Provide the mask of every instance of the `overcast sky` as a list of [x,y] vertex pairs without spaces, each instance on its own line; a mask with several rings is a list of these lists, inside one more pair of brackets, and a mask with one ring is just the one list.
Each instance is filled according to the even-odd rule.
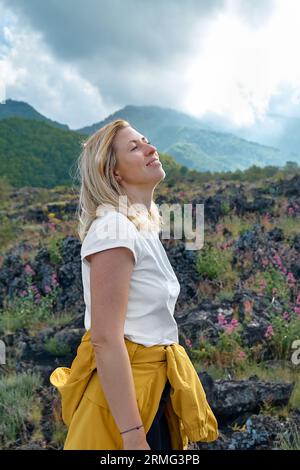
[[300,33],[300,0],[38,0],[0,0],[0,100],[4,97],[26,101],[47,117],[67,124],[72,128],[78,128],[99,121],[128,104],[139,105],[155,105],[169,107],[200,117],[218,118],[233,127],[250,127],[264,120],[268,112],[300,117],[300,66],[299,55]]

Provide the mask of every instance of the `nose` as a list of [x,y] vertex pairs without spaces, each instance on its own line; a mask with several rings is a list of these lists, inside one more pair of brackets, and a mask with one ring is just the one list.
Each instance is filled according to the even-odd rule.
[[151,154],[157,152],[157,148],[153,145],[151,144],[147,144],[146,142],[146,148],[147,154]]

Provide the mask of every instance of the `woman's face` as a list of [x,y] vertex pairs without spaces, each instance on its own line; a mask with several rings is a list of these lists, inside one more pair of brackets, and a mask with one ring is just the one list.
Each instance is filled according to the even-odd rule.
[[[114,171],[117,180],[122,186],[131,185],[143,185],[155,187],[161,180],[165,178],[165,173],[159,160],[159,156],[155,147],[141,134],[132,127],[127,127],[118,131],[114,140],[114,148],[116,152],[116,158],[117,162]],[[151,162],[155,159],[154,163]]]

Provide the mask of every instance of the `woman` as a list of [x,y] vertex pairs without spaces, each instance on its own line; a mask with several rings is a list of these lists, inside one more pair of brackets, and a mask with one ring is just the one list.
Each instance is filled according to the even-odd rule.
[[175,304],[180,290],[178,281],[158,236],[162,221],[153,199],[154,188],[166,177],[156,148],[126,121],[117,120],[107,124],[86,140],[79,161],[81,184],[79,207],[79,235],[82,241],[81,250],[86,332],[79,347],[71,368],[58,368],[51,375],[50,381],[61,392],[63,418],[69,429],[64,449],[138,449],[151,450],[186,449],[188,440],[215,440],[218,434],[216,420],[207,402],[199,379],[183,348],[178,343],[178,330],[174,315]]

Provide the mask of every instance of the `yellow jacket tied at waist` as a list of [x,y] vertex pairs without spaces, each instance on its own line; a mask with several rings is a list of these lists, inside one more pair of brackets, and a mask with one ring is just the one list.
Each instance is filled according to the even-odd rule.
[[[169,345],[156,345],[148,347],[130,341],[124,338],[131,364],[138,406],[145,432],[149,431],[159,406],[161,395],[168,379],[171,386],[170,396],[165,409],[171,439],[172,449],[177,450],[187,449],[189,441],[194,442],[202,441],[209,442],[218,439],[218,427],[216,419],[207,401],[205,393],[197,373],[184,348],[177,343]],[[94,349],[90,337],[90,329],[84,335],[77,350],[77,354],[70,368],[60,367],[54,370],[50,377],[50,382],[59,390],[61,397],[63,422],[68,426],[68,433],[64,446],[65,450],[77,449],[96,450],[123,450],[123,440],[106,400],[97,371]]]

